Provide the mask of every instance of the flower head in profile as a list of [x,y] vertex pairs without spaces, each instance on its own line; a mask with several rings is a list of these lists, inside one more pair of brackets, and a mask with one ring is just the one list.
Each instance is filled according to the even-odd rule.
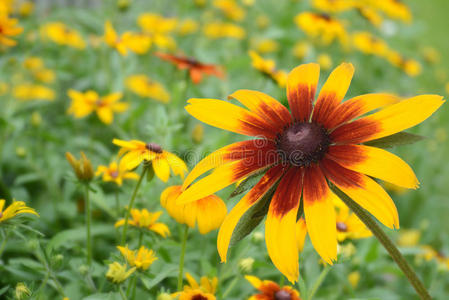
[[[147,229],[156,233],[160,235],[165,238],[170,235],[170,231],[166,224],[157,221],[163,212],[153,212],[155,213],[150,212],[146,209],[131,209],[131,218],[132,219],[128,220],[128,224],[135,227]],[[116,222],[115,227],[119,227],[125,225],[125,219],[122,219]]]
[[163,103],[168,103],[170,100],[170,95],[164,87],[160,83],[153,80],[147,76],[143,74],[138,74],[134,75],[128,76],[125,82],[126,87],[139,96],[145,98],[151,98]]
[[336,19],[324,14],[320,14],[309,12],[302,12],[295,17],[295,22],[298,27],[306,33],[310,37],[318,40],[327,46],[335,40],[339,40],[341,44],[346,45],[347,41],[347,33],[344,27],[343,23]]
[[23,28],[18,26],[18,19],[12,18],[9,17],[7,13],[1,12],[0,13],[0,45],[3,45],[7,47],[11,47],[16,45],[17,41],[13,40],[12,37],[14,37],[22,33],[23,29]]
[[245,279],[249,281],[253,287],[260,291],[260,293],[254,295],[249,298],[249,300],[302,300],[299,296],[299,292],[295,290],[289,286],[285,286],[281,287],[276,283],[272,281],[268,280],[263,280],[263,281],[255,276],[247,275],[246,274]]
[[[162,193],[160,199],[161,205],[166,209],[170,216],[174,218],[179,224],[187,224],[191,229],[198,225],[198,229],[201,234],[205,234],[220,227],[227,213],[227,208],[222,199],[214,195],[210,195],[192,202],[185,204],[177,204],[176,201],[178,197],[182,192],[182,186],[172,186],[165,189]],[[213,218],[209,217],[213,214]]]
[[385,41],[376,37],[369,32],[365,31],[363,32],[356,32],[352,34],[352,42],[355,48],[365,54],[376,55],[374,56],[385,57],[389,51],[389,47]]
[[238,5],[237,1],[235,0],[214,0],[213,2],[213,6],[220,10],[226,17],[233,21],[240,21],[244,19],[245,15],[246,14],[244,9]]
[[94,175],[94,173],[92,165],[90,161],[83,152],[81,152],[81,156],[79,160],[76,159],[70,152],[66,152],[65,156],[67,160],[70,164],[77,178],[81,181],[89,181],[93,179]]
[[68,114],[73,114],[77,118],[83,118],[95,111],[101,121],[106,124],[112,124],[114,117],[114,113],[118,113],[126,111],[129,107],[129,103],[119,102],[123,95],[122,93],[114,93],[101,97],[94,91],[90,90],[84,93],[70,89],[67,95],[72,99],[71,104],[68,110]]
[[108,166],[102,165],[98,166],[97,170],[95,175],[97,176],[102,175],[102,180],[106,182],[115,182],[118,186],[122,185],[124,179],[128,179],[137,180],[139,179],[139,175],[137,173],[130,171],[121,163],[117,164],[117,162],[113,161]]
[[210,279],[204,276],[200,280],[200,284],[193,278],[191,274],[186,273],[186,278],[188,282],[188,285],[185,285],[183,291],[172,294],[173,297],[179,297],[178,300],[216,300],[215,294],[217,289],[218,281],[217,277]]
[[[298,66],[287,75],[287,95],[290,111],[278,101],[264,93],[248,90],[238,90],[228,97],[244,104],[248,109],[221,100],[207,99],[190,99],[185,110],[204,123],[223,129],[258,138],[235,143],[217,150],[198,163],[186,178],[183,185],[184,190],[177,200],[181,205],[212,194],[242,179],[257,173],[264,174],[259,181],[233,208],[221,225],[217,241],[220,257],[225,262],[232,234],[241,217],[269,191],[275,189],[265,223],[265,237],[268,253],[275,266],[292,282],[298,278],[299,272],[298,254],[299,250],[296,238],[296,224],[298,209],[302,205],[308,233],[315,249],[325,262],[331,264],[337,259],[337,233],[334,201],[337,197],[329,186],[328,181],[368,211],[382,223],[390,228],[399,228],[399,220],[396,206],[390,197],[373,177],[407,188],[417,188],[418,181],[410,166],[397,156],[379,148],[361,144],[366,142],[388,136],[417,125],[432,115],[444,102],[441,96],[433,95],[416,96],[402,101],[389,94],[366,94],[342,102],[349,87],[354,71],[352,64],[343,63],[332,72],[315,100],[320,71],[319,65],[312,63]],[[213,172],[194,183],[195,179],[213,168]]]
[[56,96],[54,90],[50,88],[43,85],[35,84],[24,83],[18,85],[14,87],[13,92],[13,96],[17,99],[23,101],[41,100],[46,101],[53,101]]
[[128,269],[126,264],[121,264],[117,262],[112,262],[114,263],[109,264],[109,268],[106,274],[107,279],[114,283],[119,284],[125,281],[129,276],[135,272],[136,268],[137,267],[133,267],[129,269]]
[[158,259],[155,254],[153,250],[150,250],[143,246],[142,246],[137,250],[131,250],[127,247],[116,246],[126,260],[129,265],[136,268],[136,269],[145,271],[152,265],[154,261]]
[[143,54],[147,53],[151,46],[152,41],[149,37],[143,34],[129,31],[124,32],[122,35],[118,35],[109,20],[105,24],[104,40],[108,46],[117,50],[121,55],[126,56],[129,50],[138,54]]
[[175,65],[178,69],[182,70],[184,69],[188,70],[191,79],[193,83],[198,84],[201,82],[203,74],[213,75],[221,79],[225,78],[222,70],[218,66],[210,64],[204,64],[193,58],[188,57],[184,56],[177,56],[159,52],[156,52],[155,55],[164,60],[170,62]]
[[20,214],[32,214],[38,216],[40,216],[38,214],[33,208],[26,206],[26,203],[22,201],[17,201],[13,200],[13,201],[9,206],[5,208],[5,206],[6,200],[2,199],[0,199],[0,223],[2,223],[6,221],[15,217]]
[[392,50],[388,52],[387,56],[387,60],[393,65],[399,68],[400,69],[410,77],[414,77],[420,74],[422,70],[421,64],[417,61],[416,60],[407,58],[403,56],[399,53],[393,50]]
[[80,33],[76,30],[71,28],[65,24],[61,22],[52,22],[44,24],[41,28],[41,34],[43,38],[48,39],[57,44],[71,47],[76,48],[81,50],[86,48],[86,43]]
[[142,30],[151,40],[156,46],[162,49],[168,49],[172,50],[176,48],[176,44],[175,40],[170,35],[177,29],[178,20],[174,18],[165,17],[158,14],[152,13],[142,13],[138,18],[137,22]]
[[146,143],[137,140],[125,141],[114,138],[113,143],[116,145],[121,147],[119,154],[119,156],[123,155],[121,162],[129,171],[135,168],[143,162],[151,163],[156,176],[164,182],[168,181],[171,171],[176,175],[184,179],[184,176],[187,171],[187,167],[184,161],[174,154],[165,150],[159,145],[155,143]]
[[276,64],[274,60],[261,58],[261,56],[254,51],[250,50],[249,53],[252,62],[252,66],[257,70],[275,82],[281,87],[285,87],[287,78],[287,74],[285,71],[276,69]]
[[232,23],[215,22],[211,22],[206,24],[203,29],[203,31],[206,37],[212,39],[230,38],[233,39],[242,40],[246,35],[244,28]]

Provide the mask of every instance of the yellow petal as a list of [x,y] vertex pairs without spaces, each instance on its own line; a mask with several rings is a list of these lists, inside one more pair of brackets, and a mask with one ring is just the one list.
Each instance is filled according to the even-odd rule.
[[168,163],[166,159],[162,158],[158,158],[160,159],[154,159],[152,162],[154,171],[156,176],[164,182],[167,182],[170,176],[170,168]]

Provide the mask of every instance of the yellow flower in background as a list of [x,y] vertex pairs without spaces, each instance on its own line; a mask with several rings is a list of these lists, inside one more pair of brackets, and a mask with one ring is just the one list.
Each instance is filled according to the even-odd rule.
[[384,13],[389,17],[393,19],[397,19],[402,21],[409,24],[412,20],[412,15],[410,10],[408,6],[404,3],[400,1],[396,0],[385,0],[381,1],[375,0],[365,0],[368,4],[375,8],[376,8]]
[[8,93],[9,89],[9,85],[8,84],[4,82],[0,82],[0,96],[2,96]]
[[313,0],[312,5],[317,9],[323,12],[330,13],[339,13],[357,8],[358,8],[361,1],[359,0]]
[[246,14],[244,9],[240,7],[236,1],[234,0],[214,0],[213,2],[213,6],[220,10],[225,16],[231,20],[236,21],[240,21],[244,19],[245,15]]
[[428,245],[423,245],[420,247],[421,251],[422,252],[417,255],[418,258],[426,260],[426,261],[435,260],[441,269],[448,271],[449,269],[449,257],[445,256],[442,252],[435,250],[432,246]]
[[163,85],[153,80],[147,76],[143,74],[135,74],[137,75],[132,75],[126,78],[125,85],[129,89],[134,93],[141,97],[146,98],[151,98],[163,103],[168,103],[170,100],[170,95],[167,90],[163,86]]
[[0,223],[4,222],[15,217],[20,214],[25,214],[25,213],[34,215],[39,216],[38,214],[33,208],[26,206],[26,203],[22,201],[17,201],[13,199],[13,202],[5,209],[4,205],[5,207],[6,200],[2,199],[0,199]]
[[273,52],[278,51],[279,47],[279,45],[275,40],[269,39],[264,39],[257,41],[255,44],[255,51],[258,53],[264,54]]
[[417,229],[410,229],[406,230],[402,229],[399,235],[398,241],[398,245],[402,247],[413,247],[417,246],[421,237],[421,231]]
[[254,51],[250,50],[249,53],[251,59],[252,65],[255,69],[261,72],[262,74],[267,76],[274,81],[281,87],[285,87],[287,80],[287,73],[282,70],[277,70],[274,60],[261,58],[261,56]]
[[348,273],[348,278],[347,278],[353,289],[355,289],[358,285],[359,282],[361,278],[361,275],[359,271],[354,271],[349,274]]
[[303,59],[311,53],[313,49],[312,48],[311,44],[305,41],[298,41],[294,46],[293,51],[293,55],[299,59]]
[[23,1],[18,8],[18,12],[20,16],[24,17],[28,17],[29,16],[33,13],[34,9],[34,3],[31,1]]
[[110,47],[116,49],[121,55],[126,56],[129,50],[138,54],[143,54],[147,53],[150,48],[152,43],[151,38],[146,35],[140,33],[136,33],[128,31],[119,36],[113,27],[110,21],[106,21],[105,26],[104,40]]
[[277,300],[281,299],[281,300],[285,299],[292,300],[301,300],[299,292],[289,286],[285,286],[281,287],[276,283],[272,281],[268,280],[262,280],[255,276],[247,275],[246,274],[245,278],[253,287],[260,291],[260,293],[250,297],[249,300]]
[[394,51],[389,51],[388,55],[387,53],[387,58],[391,64],[399,68],[410,77],[414,77],[420,74],[421,74],[422,69],[421,64],[417,61],[413,59],[408,59],[399,54],[398,52]]
[[[176,201],[178,197],[182,192],[182,186],[172,186],[165,189],[162,193],[160,199],[161,206],[165,208],[170,216],[174,218],[179,224],[187,224],[191,229],[198,225],[198,229],[201,234],[205,234],[220,227],[227,213],[227,208],[222,199],[215,195],[211,195],[186,204],[177,204]],[[213,218],[209,217],[213,215]]]
[[230,38],[236,39],[240,40],[244,38],[246,34],[244,29],[237,25],[231,23],[213,22],[205,25],[203,29],[205,36],[211,39]]
[[45,68],[44,67],[44,62],[41,58],[33,56],[30,56],[24,60],[23,65],[25,68],[31,71],[34,71]]
[[116,246],[126,260],[130,266],[135,267],[137,269],[145,271],[152,265],[154,261],[158,259],[155,254],[153,250],[150,250],[143,246],[142,246],[137,250],[131,250],[127,247]]
[[361,16],[363,17],[370,23],[374,26],[378,28],[382,25],[383,21],[383,19],[381,15],[374,9],[370,7],[360,7],[358,10]]
[[26,58],[23,63],[23,66],[30,71],[35,78],[35,79],[44,83],[52,83],[55,79],[55,74],[52,70],[48,69],[45,68],[44,62],[41,58],[32,56]]
[[440,62],[441,60],[441,55],[439,52],[439,51],[432,47],[425,47],[421,50],[423,58],[426,62],[432,64],[436,64]]
[[341,242],[347,239],[361,239],[366,238],[372,236],[372,233],[354,213],[350,212],[350,210],[340,199],[336,199],[336,218],[337,238],[339,242]]
[[114,113],[120,113],[125,111],[129,108],[129,103],[119,102],[122,97],[123,93],[114,93],[101,97],[94,91],[90,90],[84,93],[70,89],[67,94],[71,99],[71,104],[67,112],[74,115],[75,118],[83,118],[95,111],[99,119],[106,124],[112,124],[114,117]]
[[374,56],[385,57],[389,52],[389,48],[386,42],[374,36],[369,32],[357,32],[352,35],[352,43],[355,48],[365,54],[376,55]]
[[151,162],[155,175],[164,182],[167,182],[170,176],[170,168],[175,175],[184,178],[184,176],[187,171],[187,167],[184,161],[174,154],[164,150],[161,146],[155,143],[146,143],[137,140],[125,141],[114,138],[113,143],[121,147],[119,154],[119,156],[123,155],[121,162],[129,170],[133,169],[143,162],[147,163]]
[[195,300],[199,299],[204,300],[216,300],[215,294],[217,289],[218,281],[217,276],[210,279],[204,276],[200,280],[200,284],[195,280],[190,273],[186,273],[186,278],[189,284],[184,286],[183,291],[172,294],[173,298],[179,297],[178,300]]
[[346,45],[347,41],[347,33],[344,27],[343,23],[336,19],[324,14],[320,14],[308,12],[304,12],[297,15],[294,20],[297,26],[302,30],[309,36],[320,41],[325,45],[329,45],[331,43],[335,40],[339,40],[342,45]]
[[36,100],[40,100],[53,101],[56,97],[55,93],[52,89],[42,85],[38,85],[25,83],[24,84],[20,84],[14,87],[13,91],[13,95],[16,99],[24,101]]
[[121,186],[123,182],[124,179],[130,179],[137,180],[139,179],[139,175],[137,173],[129,171],[125,168],[123,164],[118,164],[114,161],[109,164],[109,166],[100,165],[98,167],[95,175],[97,176],[102,175],[102,180],[106,182],[114,182],[118,185]]
[[319,56],[318,54],[317,61],[318,63],[323,70],[328,70],[333,66],[333,62],[331,57],[327,54],[320,54]]
[[137,267],[133,267],[128,270],[126,264],[121,264],[117,262],[112,262],[114,263],[109,264],[109,268],[106,274],[107,279],[114,283],[120,284],[121,283],[125,281],[129,276],[135,272],[136,268]]
[[137,22],[140,27],[145,34],[149,36],[154,44],[160,48],[165,49],[170,49],[172,50],[176,48],[176,41],[169,35],[176,30],[177,23],[177,19],[173,18],[167,18],[155,13],[143,13],[138,17]]
[[61,22],[51,22],[43,25],[42,26],[40,31],[43,38],[48,39],[52,41],[57,44],[62,45],[68,46],[79,49],[85,49],[86,44],[83,38],[79,32],[69,27],[65,24]]
[[[159,211],[154,213],[150,212],[146,209],[131,209],[131,219],[128,220],[128,224],[135,227],[144,228],[154,232],[165,238],[165,237],[170,236],[170,231],[166,224],[158,222],[157,221],[162,214],[163,213]],[[125,225],[125,219],[122,219],[116,222],[115,227],[119,227]]]
[[23,30],[23,28],[18,26],[18,20],[13,18],[10,18],[7,13],[1,13],[0,11],[0,45],[5,45],[3,46],[10,47],[14,46],[18,43],[17,42],[11,38],[20,34]]
[[76,159],[70,152],[66,152],[65,156],[68,161],[72,167],[73,171],[74,171],[77,178],[82,181],[89,181],[93,179],[94,175],[94,173],[92,165],[90,161],[83,152],[81,152],[81,156],[79,160]]
[[183,35],[181,36],[188,35],[194,33],[198,30],[199,25],[198,22],[193,19],[186,19],[179,22],[176,30],[178,34]]
[[266,15],[258,15],[256,19],[256,23],[258,28],[260,29],[264,29],[268,27],[270,24],[270,18]]

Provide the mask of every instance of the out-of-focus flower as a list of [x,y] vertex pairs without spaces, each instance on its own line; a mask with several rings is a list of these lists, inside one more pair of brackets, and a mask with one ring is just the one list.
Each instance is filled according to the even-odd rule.
[[202,81],[202,74],[213,75],[221,79],[224,79],[224,74],[220,67],[210,64],[204,64],[193,58],[188,57],[184,56],[177,56],[159,52],[156,52],[155,55],[164,60],[170,62],[175,65],[178,69],[182,70],[184,69],[188,70],[191,79],[194,84],[198,84]]
[[208,0],[194,0],[195,5],[199,7],[204,7],[206,5],[207,1]]
[[298,41],[294,46],[293,51],[293,55],[298,58],[301,59],[305,58],[306,56],[310,54],[312,50],[312,46],[308,42],[304,41]]
[[40,216],[38,214],[33,208],[26,206],[26,203],[22,201],[17,201],[13,200],[13,202],[5,209],[4,205],[5,207],[6,200],[2,199],[0,199],[0,224],[6,221],[15,217],[20,214],[25,214],[23,213],[32,214],[38,216]]
[[41,35],[44,39],[48,39],[60,45],[64,45],[79,49],[85,49],[86,44],[83,38],[79,32],[69,27],[65,24],[61,22],[51,22],[43,25],[40,30]]
[[249,51],[249,55],[250,55],[253,67],[264,75],[268,77],[278,84],[281,87],[285,87],[287,79],[287,73],[282,70],[277,70],[274,60],[261,58],[261,56],[254,51]]
[[200,284],[188,273],[186,273],[186,278],[188,282],[188,285],[185,285],[183,291],[172,294],[173,298],[179,297],[179,300],[194,300],[198,299],[205,300],[216,300],[215,294],[217,289],[218,281],[217,276],[210,279],[204,276],[200,280]]
[[32,56],[27,58],[26,58],[23,63],[24,67],[29,70],[36,79],[37,80],[45,83],[49,83],[53,82],[55,78],[55,74],[52,70],[45,68],[45,66],[44,62],[41,58]]
[[[198,225],[198,229],[201,234],[205,234],[220,227],[227,213],[227,209],[225,204],[222,199],[215,195],[211,195],[189,203],[183,204],[177,204],[176,201],[182,190],[182,186],[172,186],[165,189],[162,193],[160,199],[161,205],[166,209],[170,216],[174,218],[179,224],[187,224],[191,229]],[[211,214],[215,217],[210,218]]]
[[10,47],[14,46],[18,43],[17,42],[11,38],[20,34],[23,30],[23,28],[18,26],[18,19],[10,18],[7,13],[0,13],[0,45],[5,45],[3,46]]
[[316,39],[326,45],[332,43],[335,39],[339,40],[342,45],[347,45],[347,33],[343,25],[343,23],[336,19],[324,14],[320,14],[309,12],[304,12],[299,14],[295,17],[295,21],[296,25],[308,35],[312,38]]
[[27,287],[25,283],[21,282],[18,282],[15,289],[15,299],[18,300],[22,300],[28,298],[31,294],[31,290]]
[[353,289],[355,289],[357,287],[360,280],[361,276],[359,271],[354,271],[349,274],[348,273],[348,278],[347,278]]
[[358,2],[362,2],[363,0],[362,1],[356,0],[313,0],[312,5],[317,9],[323,12],[330,13],[339,13],[353,9],[354,9],[360,6],[358,6]]
[[397,0],[385,0],[381,1],[375,0],[364,0],[370,5],[375,8],[376,8],[384,13],[389,17],[393,19],[397,19],[402,21],[406,23],[410,23],[412,19],[412,15],[410,10],[408,6],[401,1]]
[[242,0],[243,5],[248,6],[252,6],[254,5],[256,0]]
[[16,147],[15,152],[17,156],[22,158],[26,156],[27,153],[26,148],[22,147],[18,146],[20,147]]
[[[128,224],[132,226],[140,228],[144,228],[154,232],[165,238],[165,237],[170,236],[170,231],[166,224],[157,221],[162,213],[161,211],[152,213],[145,209],[131,209],[131,219],[128,220]],[[122,219],[116,222],[115,227],[119,227],[125,225],[125,219]]]
[[389,48],[386,42],[374,36],[368,32],[357,32],[352,35],[352,42],[355,48],[362,52],[362,53],[367,54],[373,55],[381,57],[386,57],[389,51]]
[[0,96],[2,96],[8,93],[9,89],[9,85],[8,84],[4,82],[0,82]]
[[255,262],[254,258],[250,257],[246,258],[244,258],[239,261],[238,264],[240,270],[244,273],[248,273],[252,272],[254,262]]
[[417,245],[418,245],[421,235],[421,231],[417,229],[412,229],[406,230],[402,229],[399,236],[398,241],[398,245],[402,247],[413,247]]
[[349,208],[339,199],[334,202],[336,202],[336,218],[337,238],[339,242],[341,242],[347,239],[361,239],[366,238],[372,236],[371,232],[364,224],[354,213],[350,212]]
[[199,26],[197,21],[196,21],[193,19],[186,19],[181,21],[180,21],[177,26],[177,33],[183,36],[191,34],[197,31]]
[[378,28],[382,25],[383,19],[381,15],[374,9],[370,7],[360,7],[358,10],[361,16],[365,18],[367,21],[373,25]]
[[179,176],[183,179],[185,174],[187,171],[187,167],[184,161],[174,154],[165,150],[159,145],[155,143],[146,143],[137,140],[125,141],[114,138],[113,143],[121,147],[119,154],[119,156],[123,155],[121,163],[125,165],[127,169],[131,170],[135,168],[143,162],[147,163],[151,163],[156,176],[164,182],[167,182],[170,176],[170,168],[175,175]]
[[129,103],[119,102],[122,97],[123,93],[114,93],[101,97],[94,91],[90,90],[84,93],[70,89],[68,95],[72,101],[70,106],[67,112],[74,115],[75,118],[83,118],[95,111],[99,119],[106,124],[112,124],[114,117],[114,113],[120,113],[125,111],[129,108]]
[[131,266],[144,271],[148,269],[153,263],[157,258],[153,250],[150,250],[143,246],[142,246],[137,250],[131,250],[127,247],[116,246],[126,260],[130,266]]
[[37,100],[42,100],[51,101],[55,99],[55,93],[52,89],[42,85],[38,85],[25,83],[24,84],[20,84],[14,87],[13,91],[13,95],[16,99],[24,101]]
[[102,175],[102,180],[106,182],[114,182],[121,187],[124,179],[131,179],[135,180],[139,179],[139,175],[135,172],[129,171],[125,168],[123,164],[118,164],[114,161],[107,166],[102,165],[98,166],[97,170],[95,175],[97,176]]
[[434,64],[438,63],[441,59],[441,55],[440,54],[435,48],[431,47],[424,47],[422,50],[422,54],[424,59],[427,63]]
[[117,5],[118,9],[122,11],[126,11],[128,9],[132,2],[132,0],[117,0]]
[[163,85],[153,80],[147,76],[143,74],[138,74],[134,75],[128,76],[125,82],[126,87],[136,94],[142,97],[147,98],[151,98],[161,102],[166,103],[170,101],[170,95],[167,91],[163,86]]
[[202,142],[204,135],[204,126],[201,124],[197,124],[193,129],[191,134],[192,138],[193,141],[198,144]]
[[214,0],[213,5],[222,12],[225,16],[231,20],[236,21],[240,21],[244,19],[245,15],[245,10],[239,6],[237,2],[234,0]]
[[119,284],[125,281],[129,276],[135,272],[136,268],[137,267],[133,267],[128,270],[126,264],[121,264],[117,262],[112,262],[114,263],[109,264],[109,268],[106,274],[107,279],[114,283]]
[[281,287],[276,283],[272,281],[268,280],[262,280],[255,276],[247,275],[246,274],[245,278],[249,283],[261,293],[254,295],[249,299],[279,300],[277,299],[301,300],[300,297],[299,292],[295,290],[289,286],[285,286]]
[[90,161],[83,152],[81,152],[81,156],[79,160],[76,159],[70,152],[66,152],[65,156],[74,171],[77,178],[81,181],[87,181],[87,182],[92,180],[94,176],[94,173],[92,165]]
[[121,55],[126,56],[129,50],[138,54],[143,54],[147,53],[151,46],[152,41],[150,37],[146,35],[140,33],[136,33],[129,31],[125,32],[119,36],[113,27],[110,21],[105,22],[105,29],[104,40],[111,48],[115,48]]
[[388,55],[387,53],[387,58],[391,64],[399,68],[410,77],[414,77],[420,74],[421,74],[422,69],[421,64],[417,61],[413,59],[409,59],[404,57],[397,52],[395,51],[389,51]]
[[34,9],[34,3],[31,1],[25,1],[21,3],[18,8],[18,12],[21,17],[27,17],[31,15]]
[[319,56],[318,54],[317,61],[318,63],[323,70],[328,70],[332,67],[333,63],[332,58],[327,54],[320,54]]
[[260,29],[264,29],[268,27],[270,23],[270,20],[268,16],[266,15],[258,15],[256,19],[256,23],[258,28]]
[[258,53],[264,54],[274,52],[278,50],[279,49],[279,45],[275,40],[269,39],[263,39],[255,42],[255,51]]
[[448,271],[449,269],[449,258],[440,251],[435,250],[432,246],[428,245],[423,245],[420,247],[421,251],[422,252],[417,255],[417,258],[427,260],[425,261],[435,260],[441,269]]
[[38,127],[40,126],[42,122],[42,118],[41,114],[37,111],[34,111],[31,115],[31,123],[34,127]]
[[205,25],[203,29],[205,36],[211,39],[227,38],[231,38],[240,40],[244,38],[246,34],[244,29],[237,25],[231,23],[213,22]]
[[173,50],[176,46],[176,41],[169,35],[176,30],[177,23],[177,19],[173,18],[166,18],[160,15],[152,13],[144,13],[139,16],[137,22],[145,34],[149,36],[154,44],[160,48]]

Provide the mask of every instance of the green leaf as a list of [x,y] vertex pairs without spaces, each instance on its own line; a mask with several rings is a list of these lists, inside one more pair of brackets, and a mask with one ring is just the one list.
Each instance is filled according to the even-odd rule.
[[269,205],[275,190],[276,190],[277,184],[275,184],[263,197],[244,214],[237,224],[232,234],[230,242],[230,246],[234,245],[240,241],[252,232],[260,223],[264,218],[268,211]]
[[6,293],[9,288],[9,285],[6,286],[0,289],[0,296]]
[[166,264],[163,271],[157,273],[157,274],[154,278],[150,279],[146,278],[142,276],[140,278],[144,286],[149,290],[151,289],[165,279],[169,277],[176,277],[177,275],[178,266],[174,265],[170,266]]
[[[47,252],[53,249],[57,249],[63,245],[69,242],[74,243],[72,242],[84,241],[86,234],[86,229],[84,226],[78,228],[66,230],[59,233],[55,235],[47,245]],[[92,227],[91,233],[93,237],[100,235],[113,236],[114,234],[114,227],[111,225],[96,225]]]
[[390,148],[398,146],[406,145],[416,143],[426,138],[423,136],[405,132],[400,132],[395,134],[378,139],[374,140],[364,143],[364,144],[368,146],[372,146],[380,148]]
[[119,293],[98,293],[94,294],[92,294],[89,296],[82,299],[86,300],[121,300],[121,297]]
[[265,169],[261,171],[248,177],[241,182],[231,194],[228,198],[232,198],[248,191],[258,182],[266,171],[266,169]]

